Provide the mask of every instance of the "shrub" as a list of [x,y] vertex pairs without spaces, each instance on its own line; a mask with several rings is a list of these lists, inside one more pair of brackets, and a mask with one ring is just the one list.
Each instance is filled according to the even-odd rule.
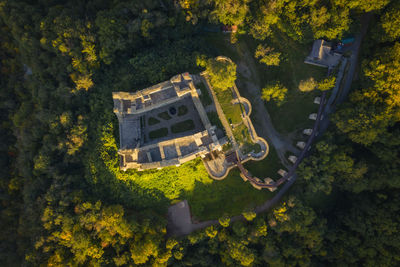
[[252,221],[255,217],[256,219],[256,213],[253,211],[246,211],[242,213],[242,214],[247,221]]
[[317,88],[322,91],[330,90],[331,89],[335,86],[336,78],[335,76],[331,76],[324,79],[318,83]]
[[314,79],[313,77],[309,78],[310,79],[300,81],[299,86],[299,90],[303,92],[308,92],[313,90],[317,87],[317,83]]
[[262,89],[262,99],[269,101],[274,100],[277,104],[278,106],[282,104],[286,96],[288,89],[282,85],[278,82],[274,83],[276,84],[271,84]]
[[230,219],[229,216],[225,215],[222,217],[218,219],[220,220],[218,220],[221,226],[226,227],[228,227],[230,223]]
[[280,58],[281,54],[280,52],[274,52],[274,48],[266,47],[261,46],[263,45],[259,45],[256,50],[255,53],[255,58],[260,58],[260,62],[265,64],[268,66],[279,66],[280,62]]

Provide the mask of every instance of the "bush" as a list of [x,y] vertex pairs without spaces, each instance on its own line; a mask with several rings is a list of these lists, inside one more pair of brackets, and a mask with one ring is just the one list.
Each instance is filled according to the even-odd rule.
[[276,84],[271,84],[262,89],[262,99],[263,99],[267,101],[274,100],[277,104],[278,106],[282,104],[286,96],[288,89],[282,85],[278,82],[274,83]]
[[274,52],[274,48],[266,47],[261,46],[263,45],[259,45],[256,50],[255,53],[255,58],[260,58],[260,62],[265,64],[268,66],[279,66],[280,62],[280,57],[281,53],[279,52]]
[[317,88],[322,91],[330,90],[331,89],[335,86],[336,78],[335,76],[332,76],[328,77],[319,82]]
[[256,213],[253,211],[245,211],[247,212],[243,212],[242,214],[247,221],[252,221],[255,217],[256,219]]
[[309,78],[310,79],[300,81],[299,86],[299,90],[303,92],[308,92],[313,90],[317,87],[317,83],[314,79],[313,77]]
[[218,219],[219,222],[221,226],[226,227],[228,227],[230,223],[230,217],[226,215],[224,215],[224,216]]

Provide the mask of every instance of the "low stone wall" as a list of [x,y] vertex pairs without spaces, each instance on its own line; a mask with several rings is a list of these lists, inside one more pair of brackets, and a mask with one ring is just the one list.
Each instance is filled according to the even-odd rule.
[[[232,142],[233,147],[236,153],[240,160],[244,163],[250,160],[260,161],[264,159],[268,155],[269,151],[269,146],[267,142],[264,138],[258,136],[252,123],[250,117],[252,110],[252,106],[249,100],[241,96],[235,84],[232,89],[233,89],[237,99],[234,99],[232,104],[237,104],[241,103],[245,106],[245,110],[242,114],[242,119],[249,132],[252,143],[261,145],[261,152],[257,153],[252,152],[247,155],[242,155],[237,144],[233,135],[232,130],[229,124],[226,119],[218,100],[207,77],[207,72],[202,72],[201,75],[205,80],[207,86],[211,92],[211,94],[217,109],[217,112],[229,138]],[[236,167],[236,164],[228,164],[227,160],[224,163],[226,170],[220,175],[212,172],[206,162],[203,162],[209,174],[213,179],[220,180],[224,179],[232,168]],[[233,62],[229,58],[221,56],[216,58],[217,60]]]

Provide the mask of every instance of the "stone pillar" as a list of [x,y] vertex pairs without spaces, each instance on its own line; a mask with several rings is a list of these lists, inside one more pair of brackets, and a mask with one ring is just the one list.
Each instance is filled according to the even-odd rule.
[[288,157],[288,160],[294,164],[297,160],[297,157],[293,155],[292,155]]
[[163,146],[159,146],[160,156],[161,154],[161,159],[164,160],[165,159],[165,155],[164,148]]
[[311,129],[304,129],[303,132],[303,134],[311,136],[309,135],[311,135],[313,130]]
[[151,154],[148,150],[146,153],[147,155],[147,159],[148,157],[149,162],[153,162]]
[[286,175],[287,175],[287,171],[283,170],[284,169],[279,169],[277,173],[283,177]]
[[177,155],[179,158],[182,154],[180,148],[180,146],[179,145],[175,143],[176,153],[177,151]]
[[306,145],[306,143],[301,141],[299,142],[297,142],[296,146],[300,148],[300,149],[304,149]]
[[313,113],[309,115],[309,119],[314,120],[316,120],[318,115],[316,114],[318,113]]

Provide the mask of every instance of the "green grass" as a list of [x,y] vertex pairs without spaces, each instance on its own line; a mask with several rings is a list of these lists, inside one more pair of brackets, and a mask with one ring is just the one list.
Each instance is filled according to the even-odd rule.
[[171,117],[168,113],[167,111],[163,111],[165,112],[158,113],[157,116],[162,119],[164,120],[168,120],[172,118]]
[[193,120],[189,119],[172,125],[171,128],[171,132],[174,133],[179,133],[189,131],[194,129],[195,128],[195,124],[194,124]]
[[272,178],[272,179],[276,180],[280,178],[279,174],[277,174],[277,171],[282,168],[284,169],[284,166],[281,164],[277,154],[274,148],[270,145],[269,148],[269,153],[266,158],[260,161],[250,161],[244,164],[245,167],[249,170],[252,175],[257,177],[261,179],[268,177]]
[[168,135],[168,128],[161,128],[150,132],[149,134],[149,138],[152,139],[154,139],[164,137]]
[[[303,63],[304,59],[309,53],[313,43],[305,44],[300,44],[280,34],[278,37],[268,39],[264,44],[273,47],[283,55],[283,59],[278,67],[268,67],[261,63],[256,64],[259,77],[262,79],[262,87],[269,82],[275,81],[279,81],[288,89],[288,93],[284,103],[278,106],[272,101],[266,103],[268,111],[272,119],[273,124],[278,131],[283,134],[287,134],[303,128],[309,125],[308,114],[318,111],[318,105],[312,103],[315,97],[322,93],[315,91],[304,93],[299,90],[298,86],[301,80],[305,80],[311,77],[318,81],[323,79],[326,75],[327,69]],[[245,42],[250,50],[253,52],[258,44],[253,38],[246,37],[240,42]]]
[[212,104],[212,100],[209,93],[207,89],[203,83],[199,83],[199,84],[195,86],[200,89],[201,93],[200,97],[199,95],[200,100],[202,103],[204,107],[205,107]]
[[256,144],[253,143],[250,136],[248,129],[244,123],[242,123],[234,128],[233,130],[233,134],[235,138],[235,139],[241,146],[241,150],[244,155],[253,151],[257,153],[261,151],[261,149],[260,145]]
[[224,113],[229,123],[236,124],[242,122],[241,113],[241,109],[240,105],[243,105],[241,104],[230,104],[233,99],[232,92],[230,89],[226,90],[219,90],[215,88],[213,88]]
[[[264,64],[260,63],[255,58],[257,74],[261,81],[260,88],[263,88],[268,82],[279,81],[289,90],[285,101],[282,105],[278,106],[272,101],[266,104],[275,128],[282,134],[288,134],[309,126],[308,114],[318,111],[318,106],[313,103],[314,97],[322,93],[316,91],[307,93],[303,93],[298,90],[298,86],[301,80],[307,79],[311,77],[318,81],[326,77],[327,69],[303,63],[304,59],[310,53],[312,47],[312,43],[303,44],[296,42],[283,34],[276,33],[261,44],[274,48],[278,52],[282,53],[280,66],[272,66],[268,67]],[[229,38],[219,34],[208,34],[206,39],[217,50],[216,53],[230,57],[233,61],[237,62],[241,60],[247,50],[250,55],[254,55],[255,50],[260,42],[246,35],[240,36],[237,43],[233,47],[229,42]],[[251,96],[242,91],[243,96],[248,98],[251,102]],[[238,73],[238,80],[244,78]]]
[[251,186],[249,182],[244,182],[240,176],[238,169],[233,169],[225,179],[220,181],[213,180],[209,183],[197,183],[193,191],[186,195],[190,205],[192,214],[195,218],[201,220],[216,219],[221,218],[223,214],[227,214],[231,216],[240,214],[246,209],[251,209],[263,203],[272,197],[274,193],[267,190],[258,190]]
[[258,190],[252,187],[249,183],[242,180],[237,169],[232,170],[228,177],[221,181],[217,181],[210,178],[200,158],[190,161],[178,167],[173,166],[164,168],[160,170],[137,171],[133,170],[121,171],[119,167],[118,150],[112,124],[106,123],[99,133],[101,138],[97,139],[98,146],[91,151],[91,155],[88,159],[90,166],[90,176],[93,182],[94,189],[98,188],[99,183],[116,197],[121,198],[124,203],[135,201],[137,206],[145,208],[151,208],[160,212],[167,212],[166,208],[172,203],[182,200],[187,199],[191,207],[192,214],[196,219],[203,220],[220,218],[225,212],[229,215],[238,215],[246,209],[259,205],[271,198],[274,194],[267,190]]
[[188,113],[188,108],[184,105],[182,105],[178,107],[178,114],[176,115],[181,116],[182,116]]
[[148,120],[148,124],[149,126],[154,125],[160,123],[160,120],[157,119],[153,117],[150,117]]
[[220,129],[224,130],[223,126],[220,120],[217,112],[213,111],[209,112],[207,112],[208,120],[209,118],[210,123]]

